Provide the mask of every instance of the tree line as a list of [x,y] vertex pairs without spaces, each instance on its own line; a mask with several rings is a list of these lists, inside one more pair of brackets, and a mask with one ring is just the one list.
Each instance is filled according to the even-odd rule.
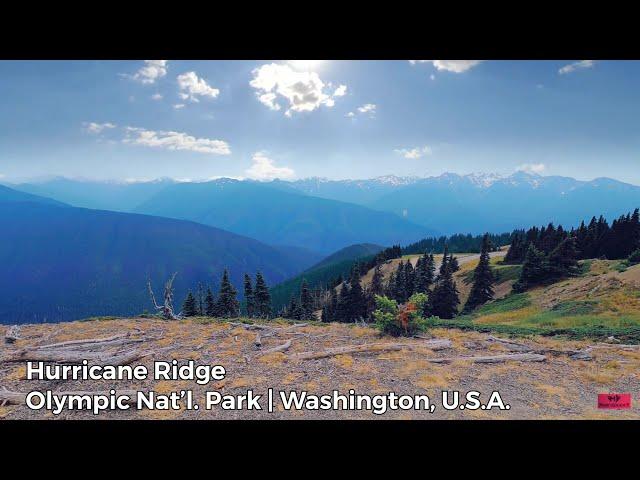
[[579,273],[578,260],[591,258],[618,259],[629,259],[632,263],[635,256],[640,256],[640,210],[636,209],[632,212],[613,220],[611,226],[602,215],[597,220],[594,216],[587,226],[583,221],[579,227],[566,231],[561,225],[556,228],[552,223],[543,228],[533,227],[526,231],[519,231],[514,237],[511,245],[504,259],[504,263],[522,263],[522,270],[519,280],[514,284],[513,291],[522,292],[533,286],[547,283]]
[[[459,234],[455,234],[451,236],[430,237],[426,238],[402,248],[402,255],[408,255],[421,254],[424,252],[430,252],[436,254],[442,253],[446,250],[453,253],[479,253],[482,248],[484,235]],[[510,233],[488,234],[492,252],[498,249],[502,246],[512,243],[512,238],[518,231]]]
[[198,284],[195,294],[190,290],[183,304],[182,315],[186,317],[204,316],[211,317],[229,318],[238,317],[242,313],[250,318],[261,318],[266,319],[272,316],[271,298],[268,287],[261,272],[255,272],[255,285],[247,273],[244,277],[244,304],[242,309],[237,297],[237,291],[230,281],[227,269],[224,269],[218,294],[216,297],[211,288],[205,288],[203,284]]

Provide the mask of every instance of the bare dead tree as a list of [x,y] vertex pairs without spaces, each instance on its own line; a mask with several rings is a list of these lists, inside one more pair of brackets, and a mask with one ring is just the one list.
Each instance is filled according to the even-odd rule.
[[175,314],[173,304],[173,282],[178,272],[175,272],[165,284],[164,291],[164,301],[163,305],[158,305],[152,288],[150,278],[148,281],[148,288],[150,296],[155,308],[162,316],[165,320],[178,320],[182,318],[182,313]]

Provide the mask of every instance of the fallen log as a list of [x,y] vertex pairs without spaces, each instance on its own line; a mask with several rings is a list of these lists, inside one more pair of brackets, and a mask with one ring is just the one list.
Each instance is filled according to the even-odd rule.
[[144,356],[139,352],[134,350],[118,354],[107,352],[88,352],[64,351],[57,351],[21,350],[0,358],[0,363],[8,363],[25,362],[30,361],[35,362],[39,361],[66,364],[81,364],[85,359],[89,362],[98,363],[108,365],[126,365]]
[[[421,345],[412,345],[393,343],[388,344],[367,344],[334,348],[319,352],[307,352],[296,354],[292,354],[288,356],[288,360],[312,360],[325,358],[344,354],[377,353],[392,351],[399,351],[403,349],[412,349]],[[501,363],[509,361],[530,362],[541,362],[546,360],[545,355],[530,353],[521,353],[515,354],[470,357],[468,356],[448,357],[427,359],[425,360],[432,363],[449,363],[460,360],[467,361],[474,363]]]
[[430,339],[423,343],[411,346],[421,347],[425,347],[432,350],[437,351],[452,348],[452,344],[451,340],[447,339]]
[[110,337],[84,339],[67,341],[39,346],[34,348],[39,349],[50,349],[70,346],[73,345],[78,345],[109,342],[120,339],[128,337],[130,333],[125,333],[121,334],[117,334]]
[[[18,405],[25,405],[28,393],[10,391],[4,387],[0,389],[0,405],[5,405],[9,404]],[[109,396],[111,392],[69,391],[65,391],[61,392],[52,392],[52,395],[57,396],[83,396],[87,395],[92,396]],[[117,390],[115,395],[120,396],[125,395],[129,397],[125,403],[130,404],[135,404],[137,399],[136,391],[132,390]]]
[[289,340],[283,344],[263,351],[258,354],[258,356],[262,356],[267,354],[286,351],[290,348],[292,344],[292,340]]
[[148,341],[145,339],[133,339],[124,338],[106,342],[88,343],[73,345],[69,345],[52,349],[53,348],[43,349],[49,352],[52,351],[62,352],[67,351],[89,351],[102,349],[104,348],[136,344]]
[[468,361],[472,363],[503,363],[508,361],[529,362],[542,362],[547,359],[544,355],[532,353],[521,353],[517,354],[512,354],[489,356],[484,356],[466,357],[464,356],[427,359],[428,362],[435,363],[450,363],[456,361]]
[[13,344],[14,343],[21,338],[20,335],[20,328],[18,325],[14,325],[8,329],[5,335],[5,343],[9,344]]
[[306,352],[288,355],[290,360],[311,360],[346,354],[369,353],[377,353],[389,351],[397,351],[410,347],[410,345],[393,343],[394,344],[366,344],[333,348],[318,352]]
[[529,352],[533,350],[533,348],[525,344],[515,342],[515,341],[508,340],[493,336],[489,335],[486,337],[486,341],[491,342],[489,343],[494,343],[505,346],[507,348],[511,351]]

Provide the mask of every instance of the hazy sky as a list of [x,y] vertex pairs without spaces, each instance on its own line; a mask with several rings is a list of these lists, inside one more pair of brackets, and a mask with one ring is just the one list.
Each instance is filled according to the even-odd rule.
[[571,60],[553,61],[140,61],[0,61],[0,180],[10,182],[32,177],[62,176],[101,179],[149,179],[164,177],[195,180],[226,176],[262,179],[319,176],[334,178],[369,178],[385,174],[429,176],[449,171],[459,173],[484,172],[508,174],[518,169],[585,179],[608,176],[640,185],[640,62]]

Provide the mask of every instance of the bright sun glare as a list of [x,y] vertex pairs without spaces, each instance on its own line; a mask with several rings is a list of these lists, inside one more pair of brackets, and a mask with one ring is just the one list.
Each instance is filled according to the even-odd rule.
[[323,60],[290,60],[287,62],[295,68],[301,70],[309,70],[317,67],[325,61]]

